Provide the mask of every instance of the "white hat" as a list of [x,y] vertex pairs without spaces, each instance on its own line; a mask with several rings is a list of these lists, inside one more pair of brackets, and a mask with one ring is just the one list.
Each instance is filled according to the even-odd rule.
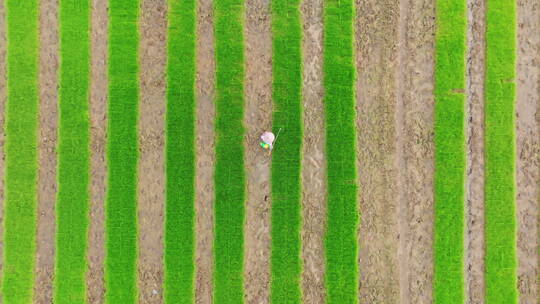
[[260,137],[262,141],[270,145],[272,144],[275,139],[275,137],[273,133],[271,132],[264,132]]

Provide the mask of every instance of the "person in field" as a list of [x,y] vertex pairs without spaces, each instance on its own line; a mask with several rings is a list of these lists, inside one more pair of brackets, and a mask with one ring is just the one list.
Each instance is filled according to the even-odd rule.
[[271,132],[266,131],[266,132],[263,133],[260,138],[261,140],[260,144],[263,149],[269,150],[271,151],[273,147],[273,144],[275,139],[275,135]]

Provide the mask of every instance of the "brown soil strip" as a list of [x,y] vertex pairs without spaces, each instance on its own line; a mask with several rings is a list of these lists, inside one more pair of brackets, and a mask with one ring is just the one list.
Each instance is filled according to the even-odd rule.
[[401,2],[400,9],[399,42],[398,47],[399,55],[397,107],[396,111],[397,127],[397,161],[399,172],[398,183],[400,240],[398,257],[400,265],[401,303],[432,303],[433,253],[433,184],[434,162],[433,122],[434,100],[433,94],[435,9],[433,0],[407,0]]
[[138,201],[139,248],[138,257],[138,274],[139,302],[144,303],[162,303],[163,263],[163,232],[165,191],[164,148],[164,117],[166,105],[165,99],[166,85],[165,69],[166,63],[167,11],[167,0],[143,0],[141,4],[140,29],[141,36],[140,47],[140,99],[139,140],[140,156],[139,160]]
[[245,39],[246,49],[246,82],[245,93],[246,109],[244,122],[247,130],[247,135],[244,143],[246,152],[245,159],[247,174],[247,195],[245,231],[245,254],[244,277],[246,303],[269,303],[270,260],[270,211],[271,207],[270,170],[271,159],[269,154],[259,146],[259,137],[265,131],[271,131],[272,103],[272,67],[271,63],[272,49],[269,0],[247,0],[246,5]]
[[326,223],[326,195],[327,191],[326,176],[325,137],[323,92],[324,93],[322,64],[323,60],[323,0],[304,0],[301,7],[303,26],[303,88],[302,92],[303,102],[304,137],[303,141],[302,178],[302,251],[303,270],[302,275],[302,291],[304,303],[324,303],[326,294],[324,280],[325,271],[324,250],[324,238]]
[[[4,189],[4,158],[5,160],[4,148],[5,134],[4,129],[5,115],[6,95],[7,91],[6,86],[7,82],[6,67],[6,12],[4,2],[0,0],[0,223],[3,223]],[[3,275],[3,225],[0,225],[0,282]]]
[[540,166],[538,157],[540,150],[540,125],[537,119],[540,115],[540,31],[540,6],[538,1],[532,1],[518,0],[518,39],[517,72],[516,134],[517,146],[516,172],[517,184],[517,200],[518,234],[517,249],[519,265],[518,270],[518,285],[520,297],[520,303],[537,303],[539,298],[538,281],[539,270],[538,265],[538,221],[539,211],[538,207],[539,199]]
[[197,73],[196,86],[197,90],[196,153],[196,198],[195,202],[196,216],[196,270],[195,303],[200,304],[212,304],[213,253],[214,201],[214,174],[215,156],[214,152],[215,144],[214,126],[215,108],[214,104],[215,86],[214,30],[213,25],[213,11],[212,0],[198,0],[197,7]]
[[358,72],[357,94],[358,98],[357,109],[357,122],[359,146],[358,152],[360,189],[359,194],[359,206],[362,217],[359,235],[360,245],[359,264],[361,277],[360,284],[360,303],[398,303],[399,299],[398,234],[397,207],[398,179],[395,165],[396,151],[396,135],[395,116],[397,52],[396,44],[398,36],[399,6],[398,1],[382,0],[368,0],[357,3],[359,17],[357,27],[358,54],[357,58]]
[[38,148],[39,156],[38,206],[36,273],[34,291],[34,303],[52,303],[55,248],[55,207],[57,186],[56,177],[56,167],[57,163],[56,154],[57,139],[58,99],[57,85],[58,81],[59,51],[57,12],[58,4],[57,0],[45,0],[40,2],[40,63],[39,80],[40,84],[39,135],[39,144]]
[[104,234],[104,208],[106,188],[107,172],[105,156],[107,116],[107,100],[108,82],[107,78],[108,12],[108,0],[92,0],[91,30],[91,66],[90,111],[91,132],[90,134],[91,156],[90,216],[87,281],[87,295],[89,303],[104,303],[104,277],[103,266],[105,253]]
[[467,303],[472,304],[484,303],[485,286],[484,281],[484,164],[484,77],[485,51],[485,0],[468,0],[468,28],[467,81],[467,116],[468,120],[467,137],[467,179],[466,183],[467,199],[467,224],[465,265],[467,290]]

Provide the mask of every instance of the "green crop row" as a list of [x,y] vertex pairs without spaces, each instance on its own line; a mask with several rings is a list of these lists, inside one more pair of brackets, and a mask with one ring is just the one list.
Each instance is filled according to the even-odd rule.
[[84,303],[86,299],[86,283],[85,276],[87,267],[86,258],[88,222],[89,186],[89,109],[90,47],[89,21],[90,15],[90,1],[68,0],[61,0],[60,5],[60,81],[59,104],[58,187],[56,210],[56,243],[55,286],[54,295],[55,303]]
[[108,129],[107,155],[108,167],[108,185],[106,201],[106,248],[105,269],[106,299],[107,303],[135,303],[137,298],[136,277],[137,237],[137,182],[138,132],[137,128],[138,114],[138,46],[139,42],[138,23],[139,1],[109,0],[109,74]]
[[514,116],[515,86],[516,21],[516,5],[514,0],[488,1],[486,13],[486,33],[485,116],[485,248],[485,269],[486,303],[517,303],[517,274],[516,243],[515,200],[515,120]]
[[214,6],[216,69],[216,120],[215,125],[216,141],[215,190],[215,224],[214,257],[215,261],[214,278],[214,303],[218,304],[231,303],[242,303],[244,298],[243,283],[243,262],[244,240],[243,229],[245,213],[245,191],[244,148],[243,144],[245,131],[243,123],[244,111],[244,47],[243,32],[244,0],[216,0]]
[[7,46],[7,78],[6,135],[6,176],[6,191],[4,221],[4,246],[3,283],[2,293],[5,304],[22,303],[31,303],[33,294],[35,255],[36,246],[37,196],[37,169],[38,165],[37,152],[38,102],[38,56],[39,52],[38,37],[38,1],[34,0],[23,1],[15,0],[7,0],[7,38],[9,42]]
[[271,302],[278,304],[297,303],[301,302],[300,281],[301,266],[300,253],[301,243],[300,236],[301,218],[300,214],[301,164],[301,148],[303,129],[301,114],[302,110],[302,101],[301,97],[302,75],[301,46],[302,32],[299,7],[301,1],[295,0],[276,0],[271,2],[273,42],[273,100],[274,104],[273,123],[275,131],[281,129],[278,143],[272,153],[272,205],[271,228]]
[[323,68],[325,93],[324,101],[326,118],[326,145],[327,167],[328,196],[327,209],[327,229],[325,237],[327,303],[358,303],[358,257],[357,234],[359,219],[357,200],[356,132],[355,121],[356,116],[355,107],[354,81],[355,77],[353,46],[353,34],[354,2],[350,0],[330,0],[325,2],[324,13],[324,64]]
[[166,120],[166,203],[165,226],[165,299],[167,303],[192,303],[194,290],[194,228],[195,146],[195,85],[196,1],[170,0],[169,4],[168,21],[167,107]]
[[437,6],[436,56],[435,77],[435,199],[434,272],[434,298],[436,303],[464,303],[464,218],[465,198],[464,194],[465,176],[465,62],[466,40],[466,0],[438,0]]

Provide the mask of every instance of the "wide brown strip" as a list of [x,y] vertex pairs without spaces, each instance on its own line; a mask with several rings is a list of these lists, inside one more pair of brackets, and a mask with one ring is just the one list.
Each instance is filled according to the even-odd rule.
[[246,80],[245,92],[246,108],[244,123],[246,127],[247,135],[244,143],[247,180],[247,195],[245,233],[245,259],[244,270],[245,298],[247,303],[269,303],[270,285],[270,210],[271,206],[270,183],[270,172],[271,156],[259,146],[259,138],[264,131],[271,131],[272,107],[272,43],[269,0],[246,0],[245,30]]
[[398,56],[397,99],[396,115],[397,129],[397,138],[398,198],[400,203],[398,209],[398,221],[400,229],[400,240],[398,258],[400,262],[400,271],[401,303],[432,303],[433,253],[433,201],[434,145],[433,135],[434,89],[434,56],[435,0],[403,0],[400,5]]
[[90,134],[91,156],[90,216],[88,256],[87,289],[88,303],[104,303],[104,277],[103,267],[105,251],[104,236],[104,207],[107,177],[107,172],[105,156],[107,116],[107,101],[108,83],[107,72],[108,20],[108,0],[92,0],[91,31],[91,68],[90,111],[91,130]]
[[56,175],[57,158],[56,151],[57,143],[58,97],[58,79],[57,75],[59,64],[58,13],[58,2],[54,0],[42,0],[40,4],[40,40],[39,79],[40,87],[39,132],[39,143],[38,147],[39,159],[38,204],[37,245],[34,296],[34,303],[52,303],[55,249],[55,207],[57,186]]
[[214,193],[215,139],[214,127],[215,107],[214,103],[215,89],[214,27],[213,22],[213,11],[212,0],[198,0],[197,7],[197,64],[196,93],[197,100],[196,111],[197,115],[196,128],[196,198],[195,202],[196,214],[196,269],[195,302],[199,304],[212,304],[213,251],[214,225],[214,205],[215,197]]
[[[397,51],[396,44],[398,36],[399,0],[369,0],[357,2],[358,11],[357,38],[358,49],[357,120],[359,147],[358,153],[359,181],[359,206],[362,217],[359,236],[360,242],[359,266],[360,272],[360,303],[399,303],[399,270],[397,257],[399,236],[397,215],[398,207],[398,186],[402,187],[406,186],[398,183],[396,164],[396,128],[395,124],[396,106],[396,95]],[[408,199],[414,198],[415,193],[409,194]],[[406,213],[399,216],[407,216]]]
[[164,214],[165,185],[164,152],[164,131],[166,79],[165,75],[167,34],[167,0],[143,0],[141,9],[140,22],[140,56],[139,60],[140,94],[139,141],[140,148],[138,190],[138,243],[139,247],[138,256],[138,275],[139,303],[162,303],[163,263],[163,236]]
[[516,165],[517,197],[516,196],[518,227],[517,249],[518,259],[518,283],[520,303],[537,303],[539,296],[538,230],[540,183],[540,164],[539,160],[540,146],[540,34],[540,1],[536,0],[531,1],[518,0],[518,25],[517,40],[518,44],[517,63],[517,90],[516,119],[517,161]]
[[304,303],[324,303],[326,294],[324,281],[325,271],[324,246],[324,236],[326,224],[326,195],[327,191],[326,178],[325,137],[323,94],[324,92],[322,67],[323,59],[323,0],[304,0],[301,6],[303,29],[302,56],[303,60],[303,86],[302,90],[303,102],[303,120],[304,128],[302,170],[302,229],[301,234],[303,270],[302,275],[302,294]]
[[[6,86],[7,82],[6,57],[6,12],[4,4],[4,1],[0,1],[0,223],[3,223],[5,188],[4,178],[5,174],[5,153],[4,151],[5,135],[4,129],[5,117],[6,94],[7,90]],[[4,232],[3,225],[0,225],[0,277],[3,277],[3,240]]]
[[484,257],[485,253],[484,244],[484,92],[485,48],[485,0],[468,0],[468,27],[467,31],[468,41],[467,68],[467,115],[468,119],[467,134],[467,177],[466,181],[467,201],[466,207],[467,215],[467,224],[465,266],[467,294],[468,304],[477,304],[484,303],[485,286],[484,277]]

